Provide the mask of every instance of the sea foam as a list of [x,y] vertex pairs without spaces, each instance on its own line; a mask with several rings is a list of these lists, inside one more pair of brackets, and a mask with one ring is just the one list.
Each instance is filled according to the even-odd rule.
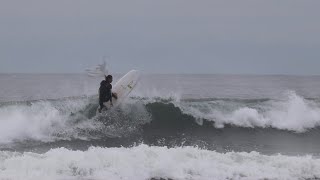
[[53,149],[43,154],[27,152],[21,153],[4,151],[0,152],[0,179],[44,179],[86,179],[143,179],[160,178],[183,179],[202,179],[204,180],[225,179],[305,179],[320,178],[320,159],[310,156],[293,157],[281,155],[263,155],[256,152],[247,153],[241,152],[218,153],[213,151],[203,150],[193,147],[179,147],[173,148],[138,145],[140,146],[129,148],[108,148],[92,147],[85,151],[74,151],[63,148]]
[[29,104],[19,104],[15,105],[3,106],[0,109],[0,143],[8,143],[17,140],[31,139],[36,140],[49,141],[53,140],[52,138],[52,134],[58,133],[59,130],[63,130],[65,132],[71,129],[68,125],[68,120],[70,120],[70,112],[76,112],[83,108],[87,103],[83,100],[67,100],[65,101],[59,101],[55,102],[45,101],[41,101],[33,102]]
[[285,94],[281,100],[271,100],[264,102],[260,102],[250,106],[244,103],[234,102],[226,105],[226,101],[204,102],[198,103],[198,102],[191,104],[180,102],[173,103],[182,110],[185,114],[189,114],[198,119],[213,121],[216,128],[223,128],[225,124],[228,124],[240,127],[246,127],[255,128],[253,127],[270,128],[268,127],[284,130],[288,130],[298,132],[304,132],[310,129],[320,126],[320,105],[313,101],[305,99],[294,92],[290,91]]

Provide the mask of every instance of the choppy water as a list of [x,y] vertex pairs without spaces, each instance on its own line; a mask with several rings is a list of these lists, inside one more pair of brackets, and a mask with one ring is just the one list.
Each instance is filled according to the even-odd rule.
[[[319,143],[320,133],[320,76],[278,76],[224,75],[143,75],[141,81],[130,97],[119,108],[97,116],[95,114],[97,106],[97,92],[100,79],[68,74],[51,75],[1,74],[0,79],[0,179],[59,179],[125,179],[287,179],[320,179],[320,147]],[[121,76],[116,74],[115,81]]]

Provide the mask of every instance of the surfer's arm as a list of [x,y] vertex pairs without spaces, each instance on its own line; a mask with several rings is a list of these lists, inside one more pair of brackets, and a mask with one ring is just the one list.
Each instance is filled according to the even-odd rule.
[[111,93],[109,97],[110,97],[110,105],[113,106],[112,97],[112,92],[109,93]]
[[113,96],[116,100],[118,98],[117,95],[117,93],[112,93],[112,98]]
[[112,93],[110,89],[110,94],[111,92],[110,97],[110,105],[113,106],[112,97]]
[[110,96],[109,94],[111,105],[112,103],[112,92],[110,92]]

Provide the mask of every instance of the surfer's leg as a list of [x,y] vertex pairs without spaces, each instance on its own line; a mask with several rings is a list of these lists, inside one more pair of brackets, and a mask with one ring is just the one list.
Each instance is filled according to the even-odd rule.
[[99,113],[101,113],[102,109],[105,107],[103,103],[103,101],[99,101],[100,108],[99,109]]

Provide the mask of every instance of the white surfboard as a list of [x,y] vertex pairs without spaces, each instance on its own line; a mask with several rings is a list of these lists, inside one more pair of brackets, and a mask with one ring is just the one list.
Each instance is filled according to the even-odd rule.
[[[130,71],[120,79],[117,82],[113,87],[112,90],[113,93],[116,93],[118,98],[116,100],[113,96],[112,99],[113,103],[113,107],[116,107],[123,102],[126,97],[128,97],[128,96],[137,84],[140,78],[140,72],[136,70],[132,70]],[[109,102],[105,102],[104,105],[109,109],[111,108],[110,101]]]

